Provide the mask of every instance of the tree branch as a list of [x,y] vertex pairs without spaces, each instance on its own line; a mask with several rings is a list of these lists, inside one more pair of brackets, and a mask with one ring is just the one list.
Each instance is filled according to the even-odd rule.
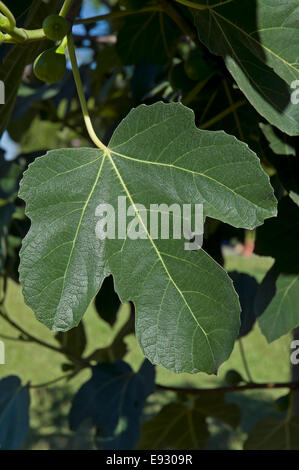
[[273,383],[249,383],[244,385],[238,386],[226,386],[214,388],[190,388],[178,387],[166,386],[157,384],[155,389],[162,391],[172,391],[178,393],[183,393],[193,395],[199,395],[203,393],[217,393],[238,392],[242,392],[248,390],[263,389],[267,389],[269,390],[274,389],[287,388],[291,390],[295,390],[299,389],[299,382],[293,382]]

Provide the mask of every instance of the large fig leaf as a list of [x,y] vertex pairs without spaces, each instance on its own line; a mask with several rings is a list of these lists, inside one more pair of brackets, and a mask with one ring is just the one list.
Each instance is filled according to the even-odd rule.
[[[52,329],[64,331],[77,325],[105,278],[111,273],[114,277],[116,290],[122,302],[132,300],[136,308],[136,334],[144,354],[155,364],[160,364],[176,372],[215,372],[220,364],[229,357],[240,328],[240,307],[231,281],[225,271],[202,250],[196,252],[184,250],[185,240],[152,238],[138,209],[138,203],[148,208],[152,203],[167,204],[203,203],[205,214],[238,227],[253,228],[276,213],[275,199],[267,177],[254,153],[244,144],[222,132],[212,132],[195,129],[193,112],[180,104],[157,103],[151,106],[142,106],[130,112],[116,130],[106,152],[89,148],[55,150],[36,160],[26,172],[21,185],[20,196],[27,202],[27,215],[32,219],[32,226],[23,243],[21,257],[20,276],[26,302],[35,312],[39,320]],[[128,206],[133,207],[133,217],[128,229],[132,235],[134,225],[138,224],[143,237],[134,240],[127,234],[125,238],[99,240],[95,234],[97,206],[102,203],[111,204],[118,211],[118,196],[125,196]]]

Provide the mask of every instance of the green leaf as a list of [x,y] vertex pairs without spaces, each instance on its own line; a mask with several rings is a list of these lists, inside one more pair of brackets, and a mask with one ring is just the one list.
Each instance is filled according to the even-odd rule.
[[218,393],[203,394],[195,401],[194,408],[205,417],[212,417],[221,421],[222,421],[235,429],[239,425],[241,416],[239,407],[235,404],[231,403],[227,403],[225,400],[225,395],[217,392]]
[[[298,223],[299,219],[299,207],[292,201],[290,197],[286,196],[280,199],[278,205],[278,217],[267,220],[264,225],[258,228],[256,233],[255,252],[262,256],[272,256],[275,260],[278,271],[286,273],[298,273],[299,259],[299,249],[298,245],[299,229]],[[287,249],[282,249],[282,247],[287,247]]]
[[298,17],[298,0],[287,0],[283,2],[275,2],[260,0],[245,0],[241,1],[233,0],[225,4],[196,13],[195,20],[200,40],[214,53],[223,57],[228,69],[247,98],[260,114],[266,118],[269,122],[290,135],[299,135],[299,107],[291,101],[292,83],[299,78],[298,49],[299,38]]
[[0,205],[0,273],[2,270],[3,265],[2,254],[2,238],[4,234],[4,230],[8,227],[11,221],[12,216],[15,210],[15,206],[13,204],[9,203],[4,205]]
[[212,417],[222,421],[235,428],[240,423],[240,409],[234,404],[230,404],[225,402],[224,394],[204,394],[192,402],[191,406],[181,403],[171,403],[162,408],[160,412],[142,426],[142,437],[138,447],[140,449],[146,449],[157,450],[170,448],[177,449],[188,449],[193,450],[205,448],[209,435],[206,419],[208,417]]
[[177,40],[180,36],[181,32],[175,23],[163,12],[151,12],[149,13],[141,14],[129,16],[125,18],[124,23],[119,32],[116,50],[123,63],[127,65],[136,64],[142,62],[147,61],[153,64],[159,64],[164,65],[167,60],[172,57],[174,48]]
[[179,403],[171,403],[162,408],[162,410],[142,427],[142,437],[137,448],[144,450],[150,450],[177,449],[177,450],[186,449],[190,450],[203,449],[209,437],[209,434],[205,418],[201,413],[196,410]]
[[288,421],[276,418],[266,418],[258,423],[251,432],[244,446],[244,450],[299,450],[299,417],[295,417]]
[[256,317],[260,317],[264,312],[268,306],[275,295],[276,291],[276,282],[280,272],[275,262],[268,271],[262,281],[259,285],[257,291],[254,301],[254,308]]
[[[5,104],[1,106],[0,129],[0,136],[6,130],[11,114],[13,110],[18,92],[22,79],[25,66],[33,61],[36,56],[46,47],[47,42],[41,41],[28,42],[28,43],[11,47],[1,63],[0,74],[0,80],[4,82],[5,88]],[[51,5],[47,5],[43,2],[36,2],[32,3],[29,9],[25,25],[24,25],[27,29],[34,28],[40,28],[40,19],[46,17],[49,11],[53,12],[60,2],[58,0],[54,0]]]
[[87,359],[99,362],[114,362],[120,360],[125,356],[128,351],[127,349],[127,345],[125,341],[126,336],[130,335],[130,334],[135,332],[135,318],[133,312],[133,305],[130,305],[130,311],[129,317],[127,321],[121,328],[117,333],[114,338],[110,345],[104,348],[96,349]]
[[[215,372],[221,363],[229,357],[239,330],[239,303],[228,275],[202,250],[194,252],[184,250],[184,240],[153,239],[137,211],[137,202],[149,208],[152,203],[178,204],[202,203],[205,214],[236,226],[252,228],[276,213],[275,200],[267,175],[263,172],[255,155],[247,146],[222,132],[201,131],[195,128],[193,112],[180,104],[157,103],[148,107],[143,105],[131,112],[115,131],[106,154],[96,149],[66,149],[49,152],[46,156],[36,159],[26,172],[21,185],[20,195],[27,203],[27,214],[32,220],[31,230],[23,242],[21,257],[20,276],[26,302],[35,311],[37,318],[53,330],[67,330],[77,325],[105,278],[110,274],[114,276],[116,290],[122,303],[132,299],[136,308],[136,335],[144,353],[153,363],[162,365],[176,372]],[[96,209],[100,203],[111,204],[117,212],[118,196],[124,196],[135,212],[133,220],[138,223],[143,237],[136,240],[130,238],[101,241],[95,237]]]
[[18,450],[22,445],[29,428],[29,411],[30,399],[28,386],[22,386],[19,378],[15,376],[9,376],[0,380],[0,450]]
[[13,200],[17,196],[18,186],[18,181],[22,172],[24,168],[23,166],[17,163],[9,161],[5,161],[1,155],[0,158],[0,200]]
[[295,138],[290,137],[284,134],[277,129],[275,129],[269,124],[260,123],[260,127],[264,135],[268,142],[270,147],[275,154],[280,155],[291,155],[296,156],[295,143]]
[[12,47],[4,59],[0,69],[0,80],[4,82],[5,88],[5,104],[1,106],[0,131],[0,136],[8,126],[10,117],[14,107],[19,87],[21,83],[23,72],[26,65],[31,62],[39,50],[37,43],[29,43],[31,44]]
[[299,194],[295,193],[297,192],[291,191],[289,195],[290,197],[297,206],[299,206]]
[[299,275],[292,275],[280,274],[276,282],[276,293],[272,300],[264,312],[259,318],[259,324],[261,331],[269,343],[277,339],[299,325]]
[[92,377],[80,389],[74,398],[70,414],[70,426],[72,430],[78,430],[83,423],[90,420],[98,430],[96,440],[102,450],[123,450],[135,448],[140,436],[140,423],[144,405],[146,398],[154,392],[155,374],[154,368],[146,359],[138,371],[134,373],[129,365],[123,361],[119,361],[112,364],[100,364],[93,368]]
[[241,307],[241,325],[239,333],[239,337],[243,337],[247,335],[252,329],[256,319],[254,308],[254,302],[258,287],[258,284],[255,278],[244,273],[240,273],[236,271],[228,273],[233,281],[234,287],[238,294]]
[[292,155],[276,155],[271,152],[268,152],[267,157],[268,162],[272,164],[276,171],[279,181],[286,191],[290,193],[290,196],[293,200],[295,192],[297,195],[299,192],[299,158]]

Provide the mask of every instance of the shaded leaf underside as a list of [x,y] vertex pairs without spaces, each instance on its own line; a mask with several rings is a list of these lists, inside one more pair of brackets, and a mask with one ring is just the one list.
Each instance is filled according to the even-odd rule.
[[299,78],[298,48],[299,36],[298,19],[299,15],[298,2],[294,0],[279,1],[249,0],[238,1],[233,0],[224,5],[200,12],[196,14],[196,23],[200,40],[215,54],[223,56],[228,69],[245,95],[258,112],[278,128],[290,135],[299,135],[299,107],[291,101],[292,83]]

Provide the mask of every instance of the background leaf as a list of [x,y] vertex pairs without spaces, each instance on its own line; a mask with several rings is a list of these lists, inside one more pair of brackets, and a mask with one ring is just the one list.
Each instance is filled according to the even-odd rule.
[[7,229],[10,223],[13,214],[15,209],[15,207],[13,204],[9,203],[1,206],[1,200],[0,203],[0,273],[1,271],[3,266],[2,251],[2,242],[3,242],[2,238],[4,234],[5,229]]
[[299,78],[298,50],[299,36],[299,30],[296,26],[298,19],[298,0],[287,0],[283,2],[271,2],[260,0],[245,0],[241,2],[233,0],[224,5],[200,11],[194,16],[200,40],[214,53],[223,57],[228,69],[247,98],[260,114],[266,118],[269,122],[290,135],[299,135],[299,109],[297,105],[291,102],[291,83]]
[[100,364],[94,368],[92,378],[81,387],[74,399],[70,415],[70,425],[72,430],[77,430],[83,422],[90,419],[98,430],[97,441],[101,448],[107,450],[128,450],[134,448],[139,438],[140,430],[140,423],[143,407],[146,399],[154,390],[155,372],[153,366],[146,360],[142,365],[138,373],[134,373],[129,365],[121,361],[111,364]]
[[[5,104],[1,106],[0,129],[0,136],[8,126],[9,120],[14,107],[20,84],[22,80],[24,69],[26,65],[31,63],[42,50],[46,47],[47,43],[46,41],[34,41],[26,44],[16,45],[11,47],[1,63],[0,74],[0,79],[5,83]],[[39,1],[32,3],[29,9],[25,26],[29,29],[32,28],[40,28],[40,18],[44,19],[51,11],[51,14],[60,3],[58,0],[53,0],[50,7],[45,2]]]
[[208,428],[203,415],[196,410],[179,403],[170,403],[164,407],[156,416],[142,426],[142,438],[138,446],[139,449],[161,450],[170,448],[178,450],[185,449],[191,450],[202,449],[205,445],[209,436]]
[[244,448],[246,450],[299,450],[299,418],[296,417],[288,421],[276,418],[266,418],[258,423],[249,435],[249,436],[245,443]]
[[[265,221],[264,225],[258,228],[256,234],[255,249],[255,253],[262,256],[270,256],[275,259],[277,268],[280,272],[289,273],[297,273],[299,264],[299,249],[298,245],[299,229],[298,223],[299,221],[299,207],[287,196],[281,198],[278,204],[278,216]],[[287,247],[287,249],[282,249],[282,247]]]
[[30,403],[29,390],[28,386],[22,386],[19,378],[15,376],[10,376],[0,380],[0,449],[5,450],[16,450],[20,448],[28,431],[29,425],[29,407]]
[[138,445],[139,449],[161,450],[170,448],[178,450],[183,449],[188,449],[193,450],[205,448],[209,435],[208,426],[206,420],[207,417],[212,417],[222,421],[235,428],[240,423],[240,409],[234,404],[225,403],[224,394],[210,394],[203,394],[199,398],[192,400],[190,404],[176,403],[172,403],[163,407],[160,412],[144,424],[142,428],[142,438]]
[[272,126],[268,124],[260,123],[260,127],[264,135],[268,142],[270,147],[275,154],[280,155],[296,155],[294,138],[291,138],[277,129],[273,128]]
[[[72,356],[80,358],[84,352],[87,344],[87,340],[84,325],[81,321],[78,326],[66,332],[58,332],[55,336],[56,339],[66,351],[70,352]],[[72,359],[72,357],[69,358]]]
[[283,335],[287,333],[299,325],[299,275],[292,275],[280,274],[276,282],[276,292],[273,298],[259,319],[259,325],[261,330],[268,342],[274,341]]
[[254,306],[255,298],[257,293],[258,285],[257,281],[251,276],[247,274],[234,271],[229,273],[229,274],[233,281],[234,287],[239,296],[239,299],[241,307],[241,325],[239,333],[239,337],[246,336],[251,330],[254,324],[256,319]]
[[119,56],[125,65],[136,64],[147,61],[153,64],[164,64],[166,60],[172,57],[175,44],[181,32],[175,23],[162,11],[160,12],[151,12],[144,14],[133,15],[126,18],[123,25],[120,29],[118,35],[118,41],[116,46],[116,50]]

